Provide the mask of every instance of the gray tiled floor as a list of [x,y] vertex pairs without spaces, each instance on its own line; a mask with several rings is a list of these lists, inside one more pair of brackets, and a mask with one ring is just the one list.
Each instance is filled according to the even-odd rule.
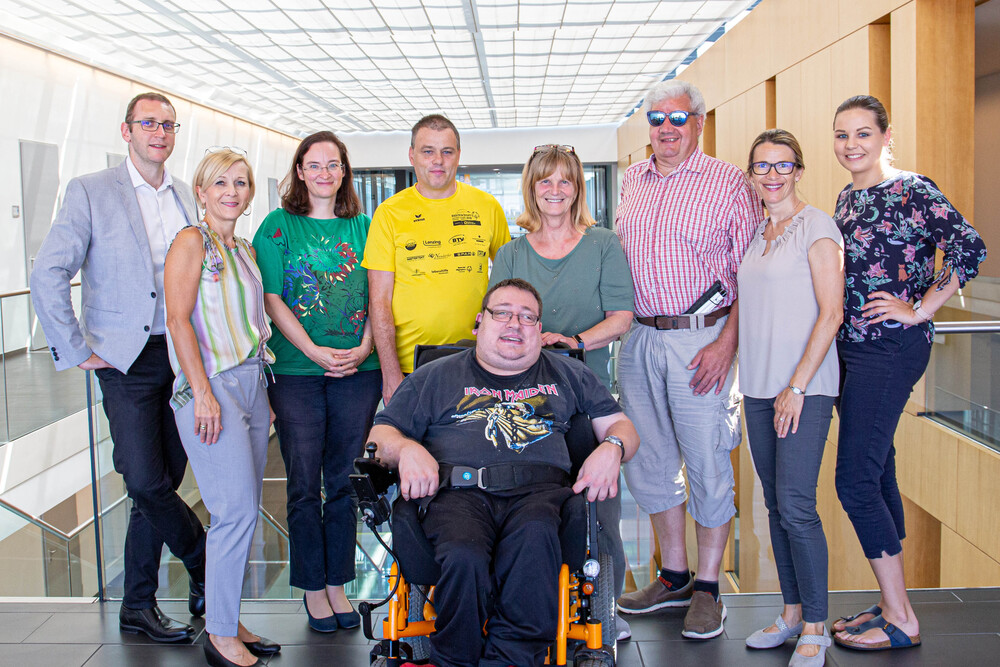
[[[191,645],[158,645],[141,636],[118,633],[116,603],[5,602],[0,598],[0,667],[200,667],[205,664],[201,645],[205,635],[200,632]],[[914,591],[911,598],[922,623],[923,646],[911,650],[861,654],[835,647],[829,650],[827,664],[836,667],[857,665],[863,667],[946,665],[950,667],[1000,664],[1000,589]],[[680,638],[683,610],[670,610],[646,616],[630,618],[634,640],[619,644],[618,667],[757,665],[786,665],[794,646],[793,641],[773,651],[750,651],[744,647],[745,636],[772,620],[779,610],[780,596],[766,595],[726,595],[728,618],[724,635],[708,642],[691,642]],[[243,620],[250,628],[284,644],[281,654],[267,662],[270,667],[367,666],[370,644],[359,631],[341,631],[325,636],[307,630],[300,601],[244,602]],[[851,592],[830,594],[831,616],[855,611],[874,602],[875,593]],[[166,602],[161,605],[167,613],[183,619],[184,602]],[[202,621],[193,622],[201,630]]]

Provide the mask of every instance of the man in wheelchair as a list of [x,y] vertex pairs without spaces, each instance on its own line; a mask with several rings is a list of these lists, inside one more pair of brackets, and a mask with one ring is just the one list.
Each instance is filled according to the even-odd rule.
[[[559,536],[560,508],[571,495],[586,490],[590,502],[616,495],[620,463],[632,456],[638,446],[638,433],[605,387],[584,363],[541,349],[541,299],[536,290],[522,279],[501,281],[487,292],[477,321],[476,347],[426,364],[404,380],[384,411],[378,414],[370,436],[383,463],[398,468],[402,497],[419,501],[425,513],[422,524],[442,573],[435,591],[436,624],[431,639],[431,663],[438,667],[524,667],[541,665],[556,634],[558,574],[562,560]],[[575,480],[569,478],[570,460],[565,438],[572,417],[580,412],[589,415],[599,444],[585,460]]]

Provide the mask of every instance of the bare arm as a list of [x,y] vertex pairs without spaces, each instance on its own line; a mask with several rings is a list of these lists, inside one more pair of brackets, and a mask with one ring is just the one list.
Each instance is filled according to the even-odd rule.
[[[595,435],[600,442],[599,446],[586,458],[572,489],[577,493],[588,487],[588,501],[602,500],[617,495],[620,464],[632,458],[639,445],[639,437],[632,423],[624,413],[617,413],[612,415],[593,419],[592,424]],[[611,434],[622,439],[625,449],[623,458],[620,448],[615,444],[602,441]]]
[[397,354],[394,319],[392,311],[392,303],[395,274],[389,271],[368,270],[369,290],[369,313],[375,345],[378,352],[383,378],[383,400],[387,405],[403,377]]
[[[589,329],[578,333],[583,340],[587,350],[605,347],[630,329],[633,311],[607,311],[604,319]],[[572,337],[550,332],[543,332],[542,337],[542,345],[551,345],[561,341],[573,347],[577,347],[577,341]]]
[[[197,229],[189,228],[178,233],[166,256],[164,272],[164,295],[166,307],[166,322],[177,358],[183,372],[192,389],[195,405],[195,435],[200,435],[203,443],[215,444],[222,429],[221,420],[221,409],[212,392],[204,367],[197,338],[190,319],[196,304],[204,254],[202,235]],[[206,428],[200,429],[203,424]]]
[[738,343],[738,299],[731,304],[731,309],[726,322],[717,339],[700,350],[688,366],[689,370],[698,369],[689,384],[693,389],[693,393],[697,395],[707,394],[714,385],[716,395],[721,392],[735,355]]
[[[825,238],[814,242],[808,252],[808,256],[813,286],[819,310],[819,314],[812,330],[804,352],[788,384],[804,391],[822,363],[843,320],[844,314],[843,298],[844,292],[844,255],[839,245],[831,239]],[[792,433],[796,433],[801,412],[804,402],[804,395],[796,394],[789,388],[785,388],[776,398],[774,406],[775,416],[774,424],[778,437],[785,437],[790,429]]]
[[433,495],[437,492],[439,481],[439,467],[437,462],[423,445],[407,437],[395,427],[384,424],[377,424],[371,428],[369,440],[378,444],[378,456],[384,464],[398,469],[400,478],[400,492],[406,500],[414,499]]

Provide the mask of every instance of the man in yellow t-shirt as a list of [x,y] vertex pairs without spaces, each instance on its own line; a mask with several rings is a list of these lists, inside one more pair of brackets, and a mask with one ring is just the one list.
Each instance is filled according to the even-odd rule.
[[470,337],[488,282],[489,262],[510,236],[503,210],[493,196],[472,186],[455,181],[460,159],[460,138],[453,122],[437,114],[424,117],[412,127],[409,159],[415,170],[417,184],[384,201],[376,210],[370,228],[362,264],[368,270],[370,315],[383,377],[383,398],[387,404],[405,374],[412,372],[414,348],[418,344],[444,344]]

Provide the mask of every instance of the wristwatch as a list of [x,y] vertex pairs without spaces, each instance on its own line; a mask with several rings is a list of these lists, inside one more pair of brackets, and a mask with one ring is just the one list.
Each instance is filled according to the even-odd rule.
[[573,337],[577,342],[578,346],[577,344],[578,349],[585,349],[585,344],[583,340],[579,334],[573,335]]
[[913,305],[912,309],[917,315],[925,321],[928,321],[932,319],[931,314],[927,313],[927,311],[922,308],[922,299],[918,299]]
[[798,395],[802,395],[806,392],[804,390],[798,387],[789,384],[788,389],[790,389],[793,393],[794,394]]
[[621,459],[624,460],[625,450],[624,444],[623,440],[619,437],[614,435],[607,435],[602,442],[609,442],[615,445],[620,448],[621,452]]

